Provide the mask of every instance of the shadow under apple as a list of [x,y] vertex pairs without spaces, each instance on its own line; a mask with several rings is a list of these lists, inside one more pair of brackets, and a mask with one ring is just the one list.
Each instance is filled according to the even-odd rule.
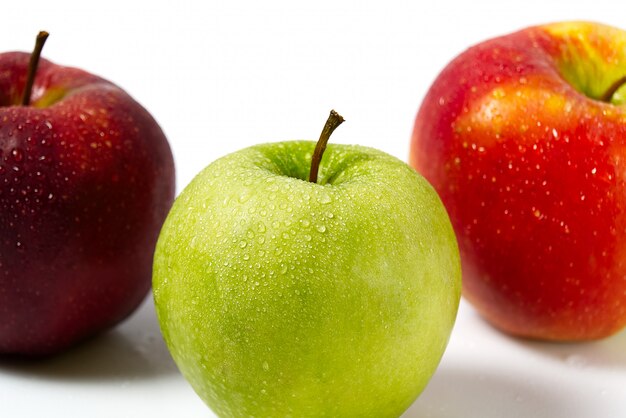
[[125,381],[153,379],[179,373],[161,337],[151,298],[149,297],[134,314],[120,325],[73,348],[68,351],[49,358],[32,360],[9,357],[0,357],[0,373],[7,373],[40,379],[94,381]]
[[556,385],[552,386],[543,382],[534,382],[503,373],[484,373],[479,370],[460,367],[439,369],[423,393],[409,409],[403,414],[401,418],[505,418],[584,418],[594,416],[594,411],[579,406],[573,411],[571,397]]
[[533,350],[537,353],[564,362],[569,366],[580,369],[591,368],[596,368],[614,371],[626,371],[626,329],[612,336],[601,340],[584,342],[570,343],[560,343],[524,340],[518,339],[517,342],[525,348]]
[[[549,359],[578,369],[593,368],[620,372],[626,370],[626,328],[614,335],[600,340],[577,342],[555,342],[527,339],[510,335],[503,332],[479,315],[473,307],[463,299],[462,307],[464,314],[463,318],[459,315],[459,322],[463,321],[462,327],[466,328],[465,334],[487,334],[498,341],[504,342],[512,348],[518,348]],[[458,324],[456,328],[462,328]]]

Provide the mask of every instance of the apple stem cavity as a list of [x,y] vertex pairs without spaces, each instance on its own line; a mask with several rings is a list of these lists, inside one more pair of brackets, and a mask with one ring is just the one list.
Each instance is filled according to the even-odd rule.
[[615,81],[599,99],[601,101],[609,103],[611,102],[614,95],[626,82],[626,75],[624,76],[623,76],[619,79]]
[[28,69],[26,84],[24,90],[22,98],[22,105],[27,107],[30,103],[31,95],[35,77],[41,54],[44,45],[49,35],[49,33],[45,31],[40,31],[37,36],[35,46],[30,58]]
[[338,126],[346,120],[334,110],[331,110],[328,118],[325,124],[315,148],[311,163],[311,167],[308,180],[313,183],[317,183],[319,168],[321,160],[327,144],[331,135]]

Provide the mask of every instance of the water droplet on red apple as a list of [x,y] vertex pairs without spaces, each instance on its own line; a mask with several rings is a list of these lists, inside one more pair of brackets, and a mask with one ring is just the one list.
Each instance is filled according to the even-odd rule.
[[19,148],[15,148],[11,151],[11,155],[15,162],[21,162],[23,159],[23,154],[22,150],[18,149]]

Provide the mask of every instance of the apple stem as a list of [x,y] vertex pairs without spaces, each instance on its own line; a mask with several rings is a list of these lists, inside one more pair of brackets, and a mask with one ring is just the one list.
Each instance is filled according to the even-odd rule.
[[35,46],[30,58],[28,69],[26,84],[24,90],[22,100],[22,105],[27,107],[30,103],[31,95],[35,77],[40,58],[41,52],[46,41],[49,35],[49,33],[45,31],[40,31],[37,36]]
[[309,182],[317,183],[319,168],[322,157],[330,137],[333,132],[340,124],[344,122],[344,118],[334,110],[331,110],[328,118],[325,124],[315,148],[311,163],[311,167],[309,177]]
[[614,95],[620,87],[626,83],[626,76],[622,76],[622,77],[614,82],[608,89],[599,99],[600,100],[604,102],[611,102],[612,99]]

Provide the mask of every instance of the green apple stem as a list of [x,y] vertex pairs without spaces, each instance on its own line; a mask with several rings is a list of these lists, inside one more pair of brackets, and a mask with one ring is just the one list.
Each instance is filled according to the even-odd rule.
[[23,92],[22,101],[22,106],[28,106],[30,103],[31,95],[35,77],[40,58],[41,52],[46,41],[49,35],[49,33],[45,31],[40,31],[37,36],[35,46],[30,58],[28,69],[26,84]]
[[616,80],[600,98],[599,100],[603,101],[604,102],[611,102],[612,99],[614,95],[620,87],[626,83],[626,76],[622,76],[620,79]]
[[322,157],[330,137],[333,132],[340,124],[344,122],[344,118],[334,110],[331,110],[328,118],[325,124],[315,148],[311,163],[311,167],[309,177],[309,182],[317,183],[319,168]]

